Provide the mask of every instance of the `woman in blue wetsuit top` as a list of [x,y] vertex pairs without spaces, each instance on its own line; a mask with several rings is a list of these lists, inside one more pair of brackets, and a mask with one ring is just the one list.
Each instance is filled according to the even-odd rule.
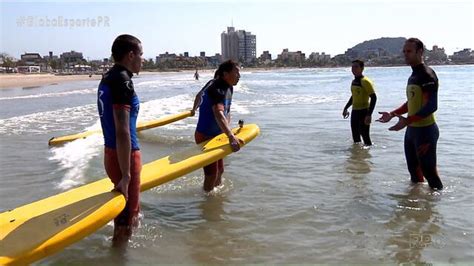
[[[197,126],[195,133],[195,140],[197,144],[210,139],[222,133],[226,134],[232,149],[235,152],[239,150],[241,141],[232,133],[230,125],[230,110],[233,93],[233,86],[237,84],[240,77],[239,68],[236,62],[229,60],[222,63],[218,68],[215,74],[215,78],[208,82],[198,94],[195,101],[192,113],[194,113],[199,105],[199,116]],[[205,178],[203,187],[204,191],[209,192],[221,184],[221,178],[224,170],[223,159],[204,167]]]

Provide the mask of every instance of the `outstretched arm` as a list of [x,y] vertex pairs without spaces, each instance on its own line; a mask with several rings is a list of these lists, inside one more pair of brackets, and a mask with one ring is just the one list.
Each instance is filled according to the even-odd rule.
[[403,114],[408,112],[408,108],[407,103],[406,101],[404,104],[395,110],[391,112],[380,112],[378,113],[382,115],[381,116],[377,121],[384,123],[386,123],[390,121],[393,117],[402,115]]

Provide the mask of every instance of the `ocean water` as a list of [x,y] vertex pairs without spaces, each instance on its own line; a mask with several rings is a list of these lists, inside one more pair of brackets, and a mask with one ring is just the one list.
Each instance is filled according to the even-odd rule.
[[[395,120],[386,125],[374,121],[371,128],[373,147],[365,148],[352,143],[349,121],[341,118],[342,109],[349,97],[352,75],[349,68],[257,71],[242,69],[241,80],[235,88],[232,110],[234,126],[239,119],[260,125],[261,135],[240,151],[226,158],[223,186],[208,195],[202,192],[203,172],[197,171],[141,194],[142,217],[141,225],[124,251],[111,248],[112,223],[107,225],[95,233],[58,253],[39,262],[44,265],[126,265],[172,263],[226,264],[255,263],[391,264],[398,263],[445,263],[464,264],[474,261],[474,177],[473,173],[474,153],[474,66],[435,66],[440,82],[437,121],[441,132],[438,147],[438,169],[445,188],[442,192],[432,192],[427,184],[411,185],[406,167],[403,149],[404,131],[392,132],[387,129]],[[4,211],[104,177],[102,137],[98,135],[56,147],[48,147],[48,138],[99,128],[96,106],[96,90],[98,81],[79,81],[30,89],[14,88],[0,90],[0,183],[0,210]],[[193,72],[140,75],[133,80],[141,102],[139,120],[148,120],[190,109],[196,93],[211,77],[212,73],[202,73],[200,81],[193,81]],[[139,134],[144,164],[193,145],[193,133],[197,119],[193,117],[159,128],[144,131]],[[364,73],[375,82],[378,100],[375,112],[392,110],[404,102],[406,81],[411,72],[409,67],[367,68]]]

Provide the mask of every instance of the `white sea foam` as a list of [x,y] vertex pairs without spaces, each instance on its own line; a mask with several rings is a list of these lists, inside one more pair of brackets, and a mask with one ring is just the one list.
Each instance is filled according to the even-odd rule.
[[[74,130],[79,131],[70,133],[77,133],[81,131],[94,130],[100,129],[100,125],[95,104],[86,105],[44,112],[39,112],[31,114],[4,119],[0,119],[0,134],[9,135],[13,134],[17,135],[26,134],[44,134],[53,131],[69,131]],[[149,101],[150,102],[141,103],[138,121],[147,121],[157,119],[163,116],[174,114],[191,109],[194,95],[188,94],[182,94],[176,96]],[[181,121],[174,122],[178,124],[183,123],[182,119]]]
[[191,110],[194,99],[192,95],[188,94],[180,94],[172,97],[153,100],[146,102],[140,104],[139,121],[144,121],[156,119],[162,116],[173,114],[187,110]]
[[143,88],[158,88],[169,87],[174,88],[187,87],[195,85],[201,86],[205,84],[201,81],[197,81],[189,79],[158,79],[156,80],[138,82],[134,85],[138,92],[139,90]]
[[231,113],[235,115],[236,114],[250,114],[250,111],[248,107],[242,102],[236,101],[234,101],[233,100],[231,109],[232,109]]
[[91,105],[87,105],[50,111],[45,112],[41,112],[4,119],[0,119],[0,134],[8,135],[35,134],[43,134],[53,130],[64,131],[69,131],[73,129],[76,129],[82,125],[88,125],[97,119],[96,110],[96,106],[92,103]]
[[252,91],[246,83],[240,82],[238,84],[234,86],[234,92],[236,92],[244,94],[254,94],[256,93]]
[[[266,95],[265,99],[255,100],[250,101],[244,100],[239,101],[235,100],[233,102],[233,108],[237,109],[236,111],[245,113],[249,113],[253,107],[264,106],[276,106],[280,105],[303,104],[317,104],[338,101],[338,98],[334,96],[326,96],[308,95],[286,94],[275,94],[271,95]],[[234,108],[237,103],[238,107]]]
[[103,143],[103,137],[99,134],[95,134],[84,139],[80,139],[67,143],[60,147],[56,147],[51,149],[52,154],[48,160],[59,162],[60,169],[66,172],[60,181],[55,186],[61,189],[66,190],[81,184],[88,182],[85,174],[91,160],[98,156]]

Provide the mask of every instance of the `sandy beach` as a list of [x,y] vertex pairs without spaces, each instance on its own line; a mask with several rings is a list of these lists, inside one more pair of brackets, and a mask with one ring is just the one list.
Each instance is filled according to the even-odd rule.
[[100,80],[102,75],[92,75],[90,78],[89,75],[64,75],[42,74],[0,74],[0,88],[15,88],[19,87],[23,88],[28,87],[35,87],[45,85],[57,84],[70,81],[85,80]]
[[[92,75],[90,78],[88,74],[80,75],[65,75],[43,74],[0,74],[0,89],[11,88],[23,88],[36,87],[44,85],[50,85],[73,81],[88,80],[99,80],[103,77],[100,75]],[[159,72],[147,71],[143,71],[138,75],[151,75],[161,73]],[[213,72],[215,70],[204,69],[206,70],[200,70],[199,73]],[[186,70],[182,71],[175,71],[178,72],[189,72],[192,76],[195,70]]]

